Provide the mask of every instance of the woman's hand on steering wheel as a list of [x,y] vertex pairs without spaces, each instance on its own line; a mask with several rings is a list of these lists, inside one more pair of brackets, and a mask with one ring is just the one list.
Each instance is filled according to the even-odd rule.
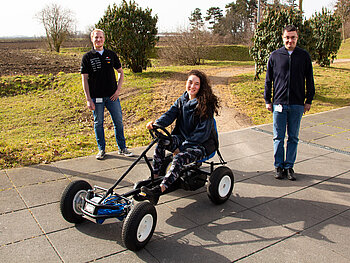
[[149,122],[146,126],[148,129],[148,127],[152,127],[152,129],[149,129],[150,135],[151,133],[152,138],[156,139],[157,138],[165,142],[169,142],[167,144],[171,145],[172,143],[172,138],[169,132],[163,127],[153,122]]

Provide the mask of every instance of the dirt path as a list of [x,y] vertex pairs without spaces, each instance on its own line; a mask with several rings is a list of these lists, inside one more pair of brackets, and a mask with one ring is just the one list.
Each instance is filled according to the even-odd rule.
[[[215,94],[219,97],[221,104],[221,108],[218,116],[215,117],[219,132],[225,132],[239,129],[251,126],[252,124],[250,119],[242,113],[238,112],[235,107],[233,98],[229,88],[230,78],[231,78],[237,75],[253,71],[254,67],[231,67],[207,70],[203,70],[209,77]],[[163,105],[158,108],[158,113],[154,113],[158,117],[167,110],[172,103],[184,92],[184,84],[187,76],[184,74],[177,74],[174,78],[161,84],[160,86],[156,88],[157,96],[160,100],[153,102],[157,105]]]
[[216,70],[212,72],[207,72],[213,86],[214,93],[220,98],[221,102],[221,109],[218,116],[215,117],[217,125],[219,132],[225,132],[239,129],[251,126],[252,124],[250,119],[246,116],[238,111],[235,107],[233,98],[229,88],[230,79],[234,76],[254,71],[254,67],[234,67],[230,68],[227,68]]

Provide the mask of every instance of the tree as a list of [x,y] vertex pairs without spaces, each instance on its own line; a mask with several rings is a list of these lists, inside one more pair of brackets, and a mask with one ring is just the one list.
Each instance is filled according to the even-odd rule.
[[208,28],[211,29],[213,33],[217,33],[218,29],[219,23],[223,16],[222,12],[224,11],[219,8],[220,7],[212,7],[207,10],[207,15],[205,18],[206,22],[207,20],[211,26]]
[[192,13],[191,11],[191,16],[189,18],[190,23],[191,27],[191,29],[195,29],[199,30],[203,28],[204,24],[201,11],[199,8],[196,8]]
[[257,0],[238,0],[235,2],[233,2],[226,5],[226,14],[219,22],[218,28],[220,28],[220,35],[225,35],[230,36],[233,42],[241,42],[251,38],[253,34],[253,31],[256,18],[257,6]]
[[208,54],[209,48],[212,42],[212,34],[209,32],[196,29],[179,29],[177,33],[173,34],[170,34],[166,37],[167,41],[166,46],[162,48],[160,54],[160,58],[168,62],[177,63],[183,65],[200,65],[203,61],[204,57]]
[[[273,6],[268,8],[261,23],[258,25],[253,38],[253,45],[251,49],[250,48],[250,53],[254,60],[256,65],[255,75],[255,79],[259,79],[261,73],[266,70],[266,66],[270,55],[273,51],[283,46],[282,35],[282,31],[285,26],[289,24],[295,25],[299,30],[299,39],[302,40],[304,35],[303,32],[303,20],[301,12],[298,9]],[[299,41],[297,45],[303,46],[303,41]]]
[[335,59],[341,44],[341,34],[339,31],[341,24],[339,17],[333,14],[329,11],[327,9],[323,8],[321,13],[315,13],[310,20],[310,25],[312,29],[312,34],[314,39],[316,39],[314,49],[314,55],[312,58],[321,66],[329,66],[331,62]]
[[346,38],[345,35],[345,25],[348,19],[349,21],[350,19],[350,1],[348,0],[338,0],[335,6],[335,13],[340,17],[342,25],[342,36],[344,43]]
[[151,15],[152,10],[147,8],[148,9],[143,10],[133,1],[128,2],[124,0],[119,7],[115,4],[108,7],[104,15],[96,25],[96,27],[105,31],[106,47],[113,49],[117,52],[125,66],[130,68],[134,73],[141,72],[146,69],[150,62],[149,58],[158,40],[157,34],[158,30],[156,25],[158,20],[157,15],[153,16]]
[[62,8],[62,7],[56,4],[51,4],[42,9],[40,12],[36,14],[36,18],[42,23],[45,29],[47,42],[49,46],[51,51],[54,50],[59,53],[62,44],[70,33],[73,33],[75,26],[75,21],[73,12],[71,10]]

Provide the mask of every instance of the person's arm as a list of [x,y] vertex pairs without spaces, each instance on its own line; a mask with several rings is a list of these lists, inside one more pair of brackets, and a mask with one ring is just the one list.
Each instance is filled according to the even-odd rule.
[[310,57],[308,54],[307,62],[306,79],[306,99],[304,107],[304,113],[305,113],[310,110],[312,101],[314,97],[315,93],[315,89],[313,73],[312,62]]
[[155,123],[161,126],[166,127],[173,123],[175,120],[179,115],[179,110],[180,112],[178,105],[180,98],[179,99],[175,101],[175,102],[170,108],[167,112],[166,112],[159,118],[155,121]]
[[119,96],[123,82],[124,82],[124,73],[122,68],[121,67],[116,70],[118,73],[118,77],[117,88],[115,92],[115,93],[109,98],[113,101],[117,100]]
[[91,110],[95,110],[95,105],[92,100],[90,94],[88,80],[88,74],[81,74],[82,78],[82,84],[83,88],[87,103],[87,107]]
[[266,109],[272,112],[273,110],[271,100],[272,87],[273,77],[273,70],[272,61],[271,57],[270,57],[268,62],[266,74],[265,83],[264,97],[266,105]]

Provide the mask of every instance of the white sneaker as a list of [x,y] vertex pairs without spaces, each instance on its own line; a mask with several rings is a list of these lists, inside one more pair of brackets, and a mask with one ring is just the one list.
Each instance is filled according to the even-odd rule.
[[123,149],[118,151],[118,154],[123,155],[127,157],[129,157],[133,156],[133,153],[131,152],[126,148]]
[[98,154],[96,155],[96,159],[101,160],[103,160],[104,159],[106,154],[105,155],[105,150],[99,150]]

